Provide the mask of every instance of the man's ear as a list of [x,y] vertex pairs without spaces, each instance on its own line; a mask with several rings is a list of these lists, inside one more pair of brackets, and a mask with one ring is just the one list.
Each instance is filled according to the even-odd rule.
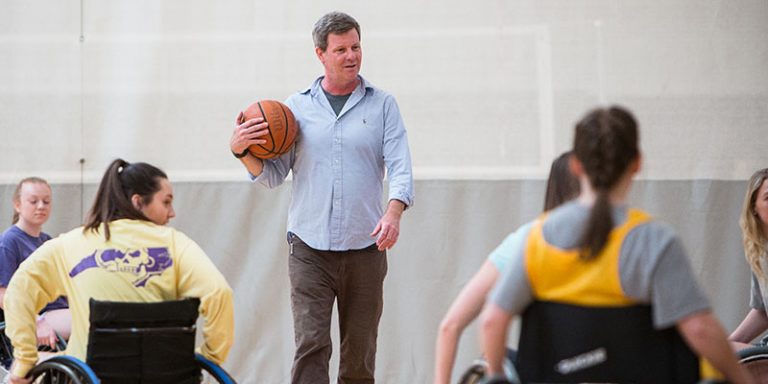
[[325,52],[318,47],[315,47],[315,51],[316,55],[321,62],[322,63],[324,63],[324,58],[323,56]]

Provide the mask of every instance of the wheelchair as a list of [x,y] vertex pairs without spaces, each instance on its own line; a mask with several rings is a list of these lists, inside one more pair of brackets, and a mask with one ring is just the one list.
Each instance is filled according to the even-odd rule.
[[[630,382],[653,383],[671,382],[688,383],[722,383],[715,380],[700,377],[699,360],[688,347],[674,327],[658,331],[653,327],[651,308],[647,306],[636,306],[613,308],[583,307],[559,303],[535,301],[523,313],[519,350],[516,356],[507,356],[505,370],[506,378],[487,378],[485,362],[475,362],[461,377],[459,384],[488,383],[569,382]],[[764,347],[764,365],[768,368],[768,347]],[[605,324],[621,324],[621,327],[605,327]],[[515,372],[520,376],[512,376],[507,372]]]
[[33,368],[29,374],[34,383],[59,384],[164,384],[170,383],[185,384],[211,383],[232,384],[237,383],[229,374],[217,365],[194,352],[195,337],[199,303],[197,297],[183,300],[153,303],[134,303],[90,301],[90,327],[85,362],[71,356],[56,356],[42,362]]
[[752,375],[756,382],[761,383],[768,382],[768,336],[764,336],[759,342],[755,343],[753,347],[746,348],[738,351],[737,353],[739,361]]
[[[477,384],[486,383],[487,381],[488,364],[484,359],[480,358],[475,360],[472,364],[461,376],[457,384]],[[517,384],[519,381],[514,364],[516,357],[516,351],[508,348],[506,352],[505,358],[502,364],[503,371],[507,381],[512,384]]]
[[[10,366],[13,360],[13,348],[11,343],[5,334],[5,329],[4,312],[0,309],[0,368],[6,371],[10,369]],[[65,351],[67,344],[66,340],[57,333],[57,339],[54,347],[50,347],[46,345],[42,345],[38,347],[38,352],[54,352]]]

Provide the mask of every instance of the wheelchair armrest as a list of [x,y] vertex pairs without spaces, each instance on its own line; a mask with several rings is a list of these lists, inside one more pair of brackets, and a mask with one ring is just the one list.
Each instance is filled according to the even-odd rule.
[[754,346],[746,348],[737,351],[737,355],[740,362],[751,361],[749,360],[765,359],[768,355],[768,346]]

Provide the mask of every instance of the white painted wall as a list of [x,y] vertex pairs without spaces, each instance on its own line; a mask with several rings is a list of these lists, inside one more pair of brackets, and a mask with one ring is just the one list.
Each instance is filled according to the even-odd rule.
[[30,172],[63,181],[94,180],[114,156],[146,160],[163,166],[178,180],[233,180],[242,177],[238,164],[227,156],[227,142],[237,112],[259,98],[282,99],[310,83],[323,70],[314,56],[310,34],[313,23],[327,10],[342,9],[361,21],[364,52],[363,76],[397,96],[408,127],[417,178],[474,179],[544,178],[549,160],[570,145],[572,124],[596,103],[621,103],[634,110],[641,123],[647,167],[643,177],[654,179],[743,179],[768,161],[761,139],[768,121],[768,4],[764,1],[491,1],[357,2],[171,1],[5,0],[0,6],[0,125],[2,129],[0,179],[9,183]]

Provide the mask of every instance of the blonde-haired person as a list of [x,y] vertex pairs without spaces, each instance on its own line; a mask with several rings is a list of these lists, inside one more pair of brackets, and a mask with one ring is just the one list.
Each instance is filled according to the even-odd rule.
[[[84,225],[47,242],[32,254],[12,278],[5,295],[7,334],[14,346],[14,361],[11,369],[10,384],[27,384],[32,381],[26,376],[39,358],[34,343],[35,312],[51,299],[66,294],[72,311],[72,334],[65,353],[85,361],[88,342],[89,324],[89,300],[147,303],[177,300],[188,297],[200,299],[199,311],[204,319],[203,342],[199,353],[219,365],[225,360],[233,343],[234,331],[234,316],[232,291],[225,279],[201,248],[194,241],[178,230],[166,225],[175,216],[172,185],[163,171],[147,163],[130,163],[118,158],[110,164],[103,177]],[[171,382],[180,382],[179,377],[166,377]],[[142,371],[142,376],[155,373]],[[184,376],[188,372],[172,372]]]
[[[481,267],[461,291],[452,304],[441,322],[436,343],[436,353],[434,379],[434,384],[448,384],[450,381],[459,339],[463,331],[479,314],[485,302],[486,297],[506,265],[510,257],[510,251],[525,238],[521,235],[527,232],[533,222],[528,222],[507,236],[504,240],[488,257]],[[568,164],[571,150],[562,154],[552,162],[545,195],[544,211],[548,211],[577,196],[579,192],[578,180],[571,174]]]
[[[13,210],[12,224],[0,237],[0,308],[4,308],[3,299],[8,285],[12,277],[21,264],[25,260],[39,247],[52,237],[41,229],[49,218],[52,208],[52,190],[47,181],[38,177],[28,177],[21,180],[17,185],[12,196]],[[69,339],[71,324],[71,316],[66,299],[62,297],[58,297],[44,307],[37,318],[37,345],[44,345],[55,348],[58,335],[65,339]]]
[[766,312],[766,303],[768,303],[768,167],[755,172],[750,179],[744,201],[740,219],[745,256],[752,272],[750,304],[751,309],[741,323],[729,338],[738,349],[749,347],[749,343],[768,329],[768,316]]

